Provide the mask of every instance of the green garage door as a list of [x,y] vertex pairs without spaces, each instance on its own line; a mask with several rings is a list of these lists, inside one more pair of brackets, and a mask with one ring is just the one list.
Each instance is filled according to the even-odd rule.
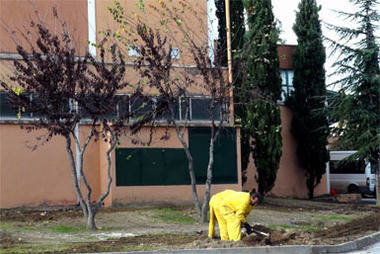
[[[223,128],[215,144],[214,151],[214,158],[213,179],[212,183],[216,184],[237,183],[237,163],[236,140],[236,130],[233,128]],[[194,168],[197,180],[197,183],[205,183],[206,179],[207,169],[209,154],[210,128],[189,128],[190,149],[194,159]]]
[[124,148],[116,149],[116,185],[121,186],[157,185],[182,185],[190,183],[187,167],[187,160],[183,149],[141,148],[142,149]]
[[[116,151],[116,186],[123,186],[162,185],[185,185],[190,184],[190,180],[187,165],[187,159],[183,149],[167,148],[118,148]],[[215,145],[215,160],[213,174],[213,183],[219,184],[228,183],[237,183],[236,136],[236,130],[232,128],[225,128],[219,137]],[[198,185],[205,183],[208,160],[208,152],[210,133],[210,128],[189,128],[190,149],[194,160],[194,168]]]

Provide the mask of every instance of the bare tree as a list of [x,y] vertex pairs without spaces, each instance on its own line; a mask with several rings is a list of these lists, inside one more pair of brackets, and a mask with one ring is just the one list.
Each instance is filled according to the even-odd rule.
[[[116,45],[111,45],[110,52],[112,59],[108,64],[105,59],[105,51],[101,42],[99,46],[100,52],[100,60],[96,59],[88,53],[83,56],[78,56],[79,52],[72,43],[73,41],[64,22],[60,20],[55,9],[53,9],[54,17],[61,25],[61,34],[57,35],[50,32],[44,22],[32,23],[26,32],[22,34],[27,43],[27,47],[15,40],[17,51],[22,58],[13,62],[14,69],[13,74],[8,80],[1,80],[1,85],[7,93],[12,107],[20,111],[20,118],[23,110],[32,113],[35,118],[25,128],[29,131],[43,129],[47,131],[46,142],[50,141],[54,136],[63,136],[66,141],[66,150],[69,157],[73,182],[77,199],[87,220],[87,228],[96,230],[95,216],[105,199],[109,194],[112,181],[111,172],[111,153],[116,147],[119,136],[129,129],[128,120],[132,113],[128,111],[121,112],[116,110],[120,99],[117,92],[128,87],[129,83],[125,81],[126,70],[124,61],[121,54],[117,49]],[[108,148],[104,155],[107,161],[107,186],[104,192],[98,197],[93,197],[91,186],[83,168],[83,160],[86,149],[90,142],[102,140],[108,144]],[[145,116],[133,124],[133,131],[137,131],[145,122],[150,121],[154,113],[150,112]],[[82,143],[75,134],[76,125],[88,128],[87,135]],[[141,98],[146,99],[137,86],[132,93],[132,98]],[[72,141],[80,148],[80,158],[75,158],[72,148]],[[81,188],[81,180],[85,188]],[[88,169],[88,175],[93,169]],[[79,159],[81,163],[74,163]],[[79,171],[79,178],[76,176]]]
[[[166,37],[162,38],[161,34],[150,29],[144,24],[138,24],[136,30],[141,40],[140,51],[140,56],[135,62],[135,67],[141,75],[141,80],[146,80],[146,86],[153,87],[159,92],[156,98],[156,103],[160,106],[163,115],[168,114],[167,123],[174,125],[177,136],[183,146],[188,162],[188,167],[195,206],[200,213],[202,222],[206,222],[212,182],[214,159],[214,146],[228,113],[229,89],[223,69],[218,66],[212,66],[211,61],[208,56],[208,48],[198,46],[192,41],[189,42],[193,45],[191,51],[202,79],[201,85],[195,81],[185,73],[180,73],[181,77],[173,71],[172,46],[168,45]],[[210,106],[207,110],[209,115],[210,123],[209,161],[206,172],[205,195],[202,206],[199,199],[196,187],[196,178],[193,166],[193,157],[189,149],[189,145],[185,139],[184,133],[188,125],[188,118],[189,106],[186,100],[183,104],[180,100],[187,97],[189,93],[189,88],[194,86],[203,88],[211,98]],[[179,120],[175,109],[181,102],[185,112],[183,119]],[[221,118],[217,119],[216,116],[220,109],[222,109]]]
[[[215,66],[212,67],[211,60],[208,56],[208,47],[204,47],[202,48],[198,47],[192,42],[193,46],[192,50],[193,56],[197,66],[201,73],[204,83],[208,85],[208,91],[211,97],[211,101],[209,111],[209,115],[211,122],[211,126],[210,130],[211,132],[209,144],[209,159],[207,169],[207,174],[205,186],[205,194],[202,206],[201,215],[201,222],[207,222],[207,214],[209,209],[209,205],[212,181],[214,161],[214,151],[215,143],[220,133],[221,129],[224,125],[224,121],[227,120],[229,113],[229,107],[228,107],[230,100],[229,92],[231,88],[221,67],[221,59],[216,59]],[[219,108],[221,112],[219,121],[215,116]]]
[[[229,94],[230,88],[227,81],[225,68],[221,68],[221,61],[212,61],[209,56],[210,50],[204,31],[198,31],[184,21],[186,15],[203,15],[202,11],[194,8],[189,1],[184,1],[175,4],[159,2],[158,5],[148,4],[151,11],[150,16],[155,15],[160,24],[153,24],[154,28],[150,27],[148,21],[144,21],[142,17],[131,17],[126,14],[119,2],[115,2],[115,6],[109,9],[115,20],[120,26],[119,31],[128,31],[124,35],[111,31],[104,32],[107,35],[113,37],[129,48],[139,48],[139,56],[135,62],[135,66],[139,72],[146,86],[155,88],[158,92],[156,99],[156,103],[161,106],[162,114],[167,116],[167,122],[174,126],[178,138],[183,146],[187,159],[193,197],[195,207],[201,216],[201,221],[206,222],[212,182],[214,159],[214,146],[220,132],[221,127],[225,126],[228,115],[230,98]],[[187,100],[191,95],[192,88],[198,89],[210,97],[210,104],[206,110],[209,116],[210,132],[209,149],[209,159],[206,171],[205,193],[202,205],[197,192],[197,185],[193,162],[193,158],[188,143],[185,138],[185,132],[188,126],[190,106]],[[191,59],[195,62],[197,74],[190,75],[173,67],[173,43],[182,46],[180,50],[188,52]],[[176,109],[180,104],[182,111],[182,115],[179,120]],[[146,12],[143,2],[139,7],[142,13]],[[205,27],[200,17],[200,27]],[[215,117],[220,113],[219,120]]]

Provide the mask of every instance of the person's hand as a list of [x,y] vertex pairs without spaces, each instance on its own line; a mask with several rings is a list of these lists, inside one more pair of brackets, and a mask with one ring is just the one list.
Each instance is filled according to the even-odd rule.
[[243,227],[247,230],[245,230],[247,235],[248,235],[252,234],[253,230],[252,232],[252,228],[246,221],[244,224],[243,222]]

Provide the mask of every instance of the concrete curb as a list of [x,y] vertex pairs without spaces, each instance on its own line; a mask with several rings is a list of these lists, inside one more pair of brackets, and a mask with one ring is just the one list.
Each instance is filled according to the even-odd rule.
[[376,232],[376,233],[360,238],[356,240],[341,244],[337,245],[319,246],[315,246],[311,248],[313,254],[328,253],[333,253],[346,252],[358,250],[375,243],[380,242],[380,232]]
[[107,252],[110,254],[237,254],[235,253],[244,254],[312,254],[335,253],[341,253],[353,251],[358,250],[370,245],[380,242],[380,232],[376,232],[376,233],[360,238],[356,240],[341,244],[335,245],[321,245],[313,246],[307,245],[285,246],[269,246],[257,247],[235,248],[221,248],[199,249],[171,250],[138,251],[126,252]]

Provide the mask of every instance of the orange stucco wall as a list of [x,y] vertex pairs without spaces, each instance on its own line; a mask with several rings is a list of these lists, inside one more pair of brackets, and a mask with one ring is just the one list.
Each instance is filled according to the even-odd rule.
[[[17,125],[9,124],[0,124],[0,208],[6,208],[20,206],[35,206],[43,204],[52,205],[63,205],[76,203],[76,199],[69,160],[65,147],[65,139],[60,136],[55,137],[47,143],[43,145],[45,138],[45,132],[41,130],[28,133]],[[98,147],[96,143],[90,143],[88,147],[84,160],[84,169],[90,183],[93,187],[93,193],[95,197],[99,194],[99,164]],[[85,129],[80,134],[82,139],[84,139]],[[34,145],[38,145],[37,150],[31,150]],[[75,149],[73,143],[71,149]]]
[[[136,42],[133,40],[141,41],[136,34],[136,23],[140,22],[144,24],[149,28],[161,31],[161,39],[167,38],[167,45],[172,45],[172,48],[180,48],[180,59],[173,61],[179,65],[195,65],[194,61],[190,51],[190,44],[185,41],[185,33],[199,45],[207,45],[207,1],[201,0],[167,1],[162,1],[162,5],[157,0],[144,0],[144,11],[138,7],[139,0],[122,0],[119,1],[122,8],[124,8],[124,17],[128,19],[128,24],[123,28],[114,20],[110,12],[107,8],[115,5],[110,1],[96,1],[97,39],[99,42],[103,37],[102,33],[110,29],[128,40],[122,41],[132,45]],[[123,52],[127,57],[127,61],[133,61],[134,57],[128,57],[128,49],[118,42],[118,45],[122,48]],[[177,17],[179,25],[170,17],[170,12]],[[187,32],[183,32],[182,28]]]
[[[281,113],[282,129],[281,133],[283,142],[282,155],[279,168],[274,186],[270,193],[277,196],[288,197],[307,198],[307,194],[306,179],[304,171],[298,161],[296,153],[296,147],[297,145],[295,140],[290,132],[292,115],[291,110],[284,106],[280,106]],[[257,184],[254,178],[257,172],[251,155],[247,170],[247,180],[243,187],[246,190],[250,190],[254,187],[257,188]],[[327,194],[327,184],[326,173],[322,178],[320,183],[315,190],[315,196]]]
[[293,56],[296,45],[279,45],[278,49],[278,53],[280,68],[283,69],[293,69]]
[[[65,148],[65,141],[63,137],[58,136],[42,146],[44,131],[34,131],[29,133],[15,124],[0,124],[0,208],[7,208],[23,206],[54,205],[62,205],[75,204],[76,200],[68,155]],[[112,156],[111,176],[113,180],[109,195],[103,205],[108,206],[118,203],[192,203],[192,198],[190,185],[172,186],[153,186],[115,187],[115,155],[113,151]],[[107,178],[107,163],[105,154],[110,145],[102,141],[91,142],[87,148],[84,159],[84,170],[93,190],[92,199],[97,199],[106,189],[108,183]],[[173,128],[168,129],[169,139],[165,141],[160,140],[167,129],[164,127],[156,127],[150,147],[159,147],[178,148],[182,147]],[[143,142],[148,142],[149,128],[143,128],[140,133],[134,136],[127,134],[120,139],[119,147],[143,147],[145,146],[133,143],[133,139]],[[227,188],[241,190],[240,147],[240,141],[237,139],[238,162],[238,183],[226,185],[212,185],[212,194]],[[83,142],[88,132],[88,127],[82,126],[80,132],[81,142]],[[198,187],[198,193],[201,199],[204,193],[204,187],[201,183]],[[35,144],[40,145],[33,151],[29,148]],[[72,148],[75,156],[74,141],[72,143]],[[184,136],[188,141],[188,135],[186,131]],[[37,144],[37,136],[42,138]]]
[[[77,47],[83,51],[88,47],[86,41],[88,36],[87,15],[87,0],[38,0],[29,1],[21,0],[0,0],[0,17],[6,28],[0,25],[0,36],[1,40],[0,47],[0,52],[16,52],[15,45],[11,37],[17,38],[22,45],[28,47],[26,41],[22,38],[21,32],[26,34],[25,28],[30,31],[30,22],[41,20],[51,29],[51,32],[59,34],[61,27],[53,17],[52,10],[53,6],[56,7],[59,18],[65,21]],[[11,36],[11,30],[16,32]],[[38,14],[34,13],[37,9]]]
[[43,132],[39,132],[27,134],[25,130],[21,130],[18,126],[12,125],[0,125],[1,168],[0,173],[0,203],[2,208],[29,205],[39,205],[43,203],[51,204],[69,204],[75,202],[75,195],[69,169],[69,161],[65,151],[65,143],[64,139],[60,137],[54,138],[54,141],[46,145],[39,147],[38,150],[32,152],[28,145],[36,143],[36,137],[43,134]]

